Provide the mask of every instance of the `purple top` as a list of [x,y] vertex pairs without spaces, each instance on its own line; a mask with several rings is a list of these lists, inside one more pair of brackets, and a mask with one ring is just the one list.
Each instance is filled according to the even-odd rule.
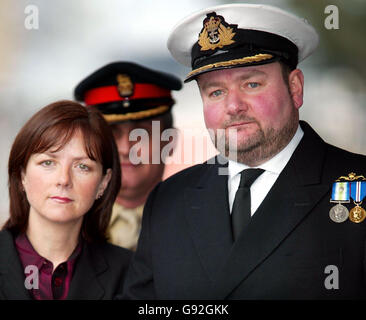
[[[14,241],[23,267],[25,272],[25,278],[30,277],[30,279],[35,279],[36,275],[34,270],[38,270],[38,289],[36,281],[29,281],[30,290],[26,287],[30,292],[33,299],[40,300],[63,300],[67,298],[76,261],[82,250],[82,242],[80,241],[75,249],[68,259],[68,260],[58,265],[54,271],[53,268],[53,263],[39,255],[32,246],[26,234],[19,234]],[[34,269],[26,270],[27,266],[33,266]]]

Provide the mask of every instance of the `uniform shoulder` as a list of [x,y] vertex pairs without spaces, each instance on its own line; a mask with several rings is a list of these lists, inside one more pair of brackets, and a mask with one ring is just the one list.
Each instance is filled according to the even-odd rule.
[[217,157],[214,157],[201,164],[197,164],[182,170],[174,174],[162,182],[161,185],[168,186],[172,184],[182,183],[185,185],[189,185],[192,183],[194,184],[201,180],[204,174],[208,172],[211,167],[217,167],[222,160],[218,160]]
[[342,149],[333,145],[327,144],[328,156],[330,158],[332,158],[336,160],[340,160],[341,158],[344,160],[359,162],[366,166],[366,155],[356,153],[348,151],[344,149]]
[[329,144],[328,143],[327,148],[326,156],[324,164],[324,173],[329,173],[329,179],[336,179],[342,176],[346,176],[351,173],[355,173],[357,175],[362,175],[366,177],[366,156],[361,154],[354,153]]

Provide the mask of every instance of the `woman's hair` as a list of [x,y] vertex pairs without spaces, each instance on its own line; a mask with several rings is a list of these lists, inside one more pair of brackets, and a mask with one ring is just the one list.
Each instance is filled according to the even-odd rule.
[[121,174],[118,153],[114,138],[110,128],[99,111],[92,107],[85,107],[78,103],[66,100],[53,103],[43,108],[30,118],[17,135],[11,149],[8,165],[10,216],[3,228],[7,229],[16,234],[25,232],[27,227],[30,207],[22,183],[22,171],[26,169],[29,160],[32,154],[44,152],[55,146],[59,151],[71,140],[75,133],[81,132],[83,136],[87,155],[93,160],[102,164],[103,175],[105,175],[108,168],[112,170],[111,179],[102,197],[96,200],[91,208],[84,217],[80,235],[88,241],[97,241],[106,239],[106,232],[110,219],[113,204],[118,194],[121,184]]

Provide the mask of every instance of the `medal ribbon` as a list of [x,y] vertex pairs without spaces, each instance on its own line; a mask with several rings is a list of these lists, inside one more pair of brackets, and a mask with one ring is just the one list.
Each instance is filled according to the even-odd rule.
[[333,201],[340,202],[349,202],[350,200],[350,193],[349,182],[336,182],[334,183],[333,184],[332,192],[332,196],[331,200]]
[[360,202],[365,198],[366,194],[366,181],[358,181],[356,182],[352,182],[351,185],[351,196],[355,202]]

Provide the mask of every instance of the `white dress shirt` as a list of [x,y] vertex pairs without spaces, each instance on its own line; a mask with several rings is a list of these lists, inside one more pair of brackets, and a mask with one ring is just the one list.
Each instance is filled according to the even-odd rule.
[[[250,190],[251,194],[251,215],[253,215],[256,211],[276,181],[282,171],[290,159],[293,153],[300,142],[304,134],[300,126],[298,128],[294,136],[285,148],[271,159],[257,167],[265,170],[255,181],[251,186]],[[229,160],[228,169],[228,195],[230,210],[231,213],[236,192],[239,186],[240,180],[240,173],[245,169],[252,168],[247,165]]]

